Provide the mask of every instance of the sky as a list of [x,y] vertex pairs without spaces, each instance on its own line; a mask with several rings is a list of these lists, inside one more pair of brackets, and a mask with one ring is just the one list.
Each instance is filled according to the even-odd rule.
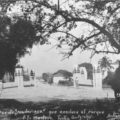
[[[100,59],[106,54],[98,54],[92,57],[94,58],[90,59],[91,52],[87,51],[80,53],[79,49],[74,52],[72,56],[68,59],[67,58],[63,60],[63,55],[61,55],[57,49],[53,48],[52,49],[52,45],[46,46],[48,45],[42,45],[44,46],[37,45],[32,48],[31,55],[26,55],[22,58],[20,60],[20,64],[24,66],[24,69],[29,70],[34,70],[37,76],[41,76],[42,73],[47,72],[53,73],[57,71],[58,70],[62,69],[67,70],[71,72],[72,72],[75,65],[80,64],[86,62],[92,63],[93,65],[97,65],[99,59]],[[120,56],[116,55],[106,55],[113,61],[120,58]]]
[[25,57],[21,58],[20,63],[20,64],[24,66],[25,70],[27,67],[29,70],[32,69],[36,72],[37,75],[39,75],[45,72],[49,72],[53,73],[60,69],[63,69],[68,70],[72,72],[73,69],[76,64],[79,64],[83,62],[90,62],[90,60],[88,56],[89,55],[91,55],[87,52],[85,52],[81,54],[77,53],[79,52],[78,50],[74,52],[73,57],[72,55],[69,59],[67,58],[63,60],[63,55],[61,55],[57,49],[53,48],[51,50],[52,45],[50,46],[45,45],[43,46],[38,45],[33,47],[31,55],[25,55]]

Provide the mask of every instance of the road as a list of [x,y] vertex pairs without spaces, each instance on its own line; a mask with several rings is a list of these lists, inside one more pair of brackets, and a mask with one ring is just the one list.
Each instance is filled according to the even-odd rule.
[[107,98],[114,98],[114,94],[112,90],[110,89],[105,89],[105,90],[93,88],[91,87],[86,87],[80,86],[77,88],[72,87],[74,86],[69,87],[65,86],[52,85],[46,84],[41,82],[37,87],[28,87],[20,88],[14,87],[16,88],[11,88],[3,89],[2,93],[0,97],[2,99],[16,99],[22,101],[30,101],[37,102],[42,101],[46,102],[50,100],[54,100],[58,99],[65,100],[77,100],[86,99]]

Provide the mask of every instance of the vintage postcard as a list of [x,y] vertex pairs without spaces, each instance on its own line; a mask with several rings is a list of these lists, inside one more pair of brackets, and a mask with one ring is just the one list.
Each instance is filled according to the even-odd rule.
[[41,0],[0,0],[0,120],[120,120],[120,44],[120,0]]

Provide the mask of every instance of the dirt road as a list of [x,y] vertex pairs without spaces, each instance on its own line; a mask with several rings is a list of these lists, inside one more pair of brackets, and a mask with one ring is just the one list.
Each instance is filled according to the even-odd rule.
[[69,100],[74,100],[87,99],[104,98],[113,98],[114,96],[114,94],[112,90],[111,89],[101,90],[103,89],[98,89],[90,87],[86,87],[80,86],[78,88],[62,86],[52,85],[42,83],[38,83],[40,84],[36,87],[28,87],[20,88],[14,87],[16,88],[11,88],[3,89],[1,96],[1,99],[15,99],[25,101],[32,101],[36,102],[41,101],[47,101],[56,99]]

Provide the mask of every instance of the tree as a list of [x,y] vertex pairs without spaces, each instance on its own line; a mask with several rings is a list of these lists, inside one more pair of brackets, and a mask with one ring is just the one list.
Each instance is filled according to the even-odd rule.
[[73,76],[74,75],[70,72],[66,70],[58,70],[58,71],[53,74],[53,75],[58,74],[60,74],[66,78],[69,78]]
[[[91,50],[92,52],[92,56],[96,53],[110,53],[119,54],[120,52],[120,43],[119,39],[120,27],[120,20],[119,16],[120,12],[120,1],[116,0],[84,0],[86,1],[80,0],[70,0],[72,1],[67,0],[62,3],[62,2],[58,0],[58,4],[53,2],[50,0],[27,0],[23,1],[13,0],[1,0],[1,14],[6,14],[6,11],[10,10],[12,11],[13,6],[18,5],[22,6],[21,7],[22,13],[20,17],[25,19],[26,20],[31,20],[34,25],[36,31],[36,35],[35,40],[39,41],[41,45],[47,43],[47,45],[50,41],[49,42],[50,37],[55,36],[58,41],[57,48],[61,48],[65,45],[69,46],[68,47],[67,51],[64,51],[64,55],[68,55],[64,57],[68,57],[71,56],[76,49],[80,48],[82,51],[87,50]],[[79,26],[82,24],[88,28],[84,27],[85,32],[81,32],[84,30]],[[79,28],[78,32],[80,33],[77,36],[75,32],[72,31]],[[33,21],[33,15],[35,19]],[[17,16],[13,16],[14,18]]]
[[111,71],[106,78],[107,79],[107,83],[111,86],[114,91],[115,96],[116,100],[120,100],[120,63],[119,61],[119,66],[116,70],[115,73],[111,73]]
[[113,68],[111,64],[112,64],[112,60],[108,59],[110,58],[105,56],[101,58],[98,62],[99,65],[101,69],[102,73],[102,79],[103,79],[107,76],[109,71],[110,71],[111,68]]
[[99,65],[101,69],[105,69],[110,70],[111,67],[112,69],[111,63],[113,62],[107,57],[105,56],[101,58],[98,62]]
[[107,76],[103,79],[102,84],[104,85],[106,85],[109,86],[107,85],[111,86],[111,80],[114,79],[114,72],[108,71],[108,72]]
[[31,22],[23,19],[19,18],[15,21],[12,21],[9,17],[5,16],[1,16],[0,19],[0,79],[2,79],[2,78],[6,71],[7,72],[11,72],[9,73],[14,74],[14,70],[16,65],[19,60],[19,58],[23,56],[27,53],[28,53],[30,48],[32,48],[33,44],[37,41],[34,40],[35,32],[35,31]]
[[50,73],[44,73],[43,72],[42,77],[44,80],[44,81],[49,83],[50,85],[53,81],[53,75]]
[[[67,44],[69,48],[67,52],[68,58],[78,47],[82,50],[92,50],[92,56],[96,53],[112,53],[119,54],[120,52],[119,36],[120,30],[120,20],[119,16],[120,6],[120,1],[116,0],[84,0],[86,1],[80,0],[70,0],[72,1],[67,0],[63,2],[61,2],[58,0],[58,4],[56,4],[50,0],[43,0],[39,1],[35,0],[27,0],[22,3],[23,2],[15,2],[18,0],[4,1],[2,0],[3,9],[1,9],[5,12],[6,5],[11,10],[10,3],[13,3],[12,8],[16,3],[18,4],[19,3],[22,7],[23,16],[27,18],[34,14],[36,18],[34,22],[36,26],[37,32],[39,33],[38,36],[39,39],[41,44],[49,43],[49,39],[51,35],[57,34],[58,43],[57,47],[61,47],[63,44]],[[89,29],[84,28],[86,32],[80,33],[79,35],[73,34],[72,30],[79,26],[79,23],[83,23],[89,27]],[[79,31],[84,31],[80,27]],[[58,34],[59,33],[63,34],[62,35],[62,36]],[[6,3],[5,5],[3,4]]]
[[67,70],[61,70],[63,69],[59,70],[53,74],[53,76],[64,77],[66,80],[59,79],[59,84],[62,85],[69,86],[73,86],[73,82],[72,78],[73,74]]

